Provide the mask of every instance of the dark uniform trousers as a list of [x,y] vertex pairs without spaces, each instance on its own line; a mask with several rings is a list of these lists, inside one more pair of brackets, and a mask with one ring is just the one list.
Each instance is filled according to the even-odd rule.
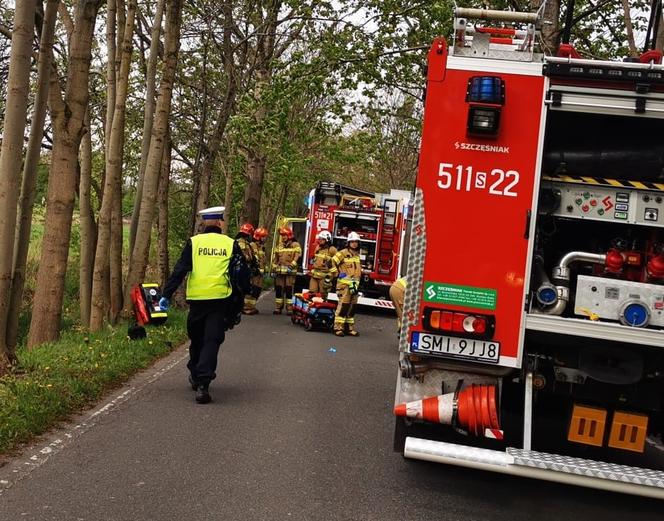
[[225,319],[229,299],[211,300],[189,301],[189,312],[187,320],[187,332],[191,341],[189,349],[190,359],[187,366],[195,383],[202,385],[209,384],[216,376],[217,358],[220,346],[225,340]]

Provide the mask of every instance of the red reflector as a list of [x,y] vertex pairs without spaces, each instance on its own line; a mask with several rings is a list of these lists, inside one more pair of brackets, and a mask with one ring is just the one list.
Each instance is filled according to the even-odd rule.
[[453,312],[447,311],[443,311],[442,314],[442,319],[440,328],[444,330],[450,331],[453,330]]
[[438,310],[436,310],[431,312],[430,319],[430,323],[431,327],[436,329],[440,329],[440,324],[441,312]]
[[452,323],[452,330],[456,332],[463,332],[465,331],[464,326],[464,321],[466,317],[466,315],[459,313],[454,313]]

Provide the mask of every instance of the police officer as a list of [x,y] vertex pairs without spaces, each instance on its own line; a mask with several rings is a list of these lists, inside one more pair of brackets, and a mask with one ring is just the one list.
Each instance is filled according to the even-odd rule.
[[336,291],[338,300],[334,323],[334,334],[341,337],[345,334],[352,336],[360,336],[354,327],[354,314],[358,298],[359,284],[362,271],[360,257],[360,236],[355,232],[350,232],[347,237],[347,247],[337,252],[333,259],[333,264],[339,272]]
[[217,357],[219,349],[225,338],[227,315],[232,307],[231,297],[232,291],[229,268],[233,254],[241,254],[237,242],[222,233],[225,207],[219,206],[199,211],[205,225],[203,232],[193,236],[187,243],[165,286],[160,304],[163,309],[168,309],[172,296],[188,273],[186,296],[189,307],[187,330],[190,340],[188,368],[190,372],[189,383],[196,392],[195,397],[196,402],[202,404],[210,402],[209,385],[216,376]]
[[295,242],[293,232],[290,228],[282,227],[279,231],[281,238],[281,243],[273,250],[273,259],[272,268],[275,281],[275,307],[274,314],[281,314],[285,302],[288,316],[292,313],[292,299],[294,286],[297,272],[298,262],[302,252],[299,243]]
[[320,232],[317,236],[318,243],[313,256],[310,261],[311,271],[311,275],[309,285],[309,291],[316,293],[320,293],[323,298],[327,298],[327,295],[330,290],[333,280],[337,274],[337,269],[332,261],[333,257],[337,253],[337,249],[332,245],[332,237],[330,232],[325,230]]
[[245,296],[244,307],[243,313],[250,315],[256,314],[259,312],[256,306],[257,301],[263,288],[263,279],[265,271],[266,262],[265,247],[265,242],[268,235],[268,230],[263,227],[259,227],[254,231],[253,240],[250,245],[252,249],[254,264],[254,270],[251,279],[251,284],[252,288],[251,293]]

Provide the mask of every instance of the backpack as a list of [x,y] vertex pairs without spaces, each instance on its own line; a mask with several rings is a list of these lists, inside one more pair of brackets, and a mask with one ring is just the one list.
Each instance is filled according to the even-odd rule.
[[244,256],[241,252],[234,250],[229,265],[229,277],[232,289],[232,293],[229,298],[229,302],[225,320],[225,330],[229,330],[240,323],[244,304],[244,295],[251,293],[251,269]]

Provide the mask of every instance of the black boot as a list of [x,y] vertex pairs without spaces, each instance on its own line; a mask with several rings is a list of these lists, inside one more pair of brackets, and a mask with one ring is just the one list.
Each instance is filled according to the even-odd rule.
[[211,398],[208,388],[208,384],[202,384],[197,386],[195,397],[196,402],[200,404],[206,404],[210,402]]

